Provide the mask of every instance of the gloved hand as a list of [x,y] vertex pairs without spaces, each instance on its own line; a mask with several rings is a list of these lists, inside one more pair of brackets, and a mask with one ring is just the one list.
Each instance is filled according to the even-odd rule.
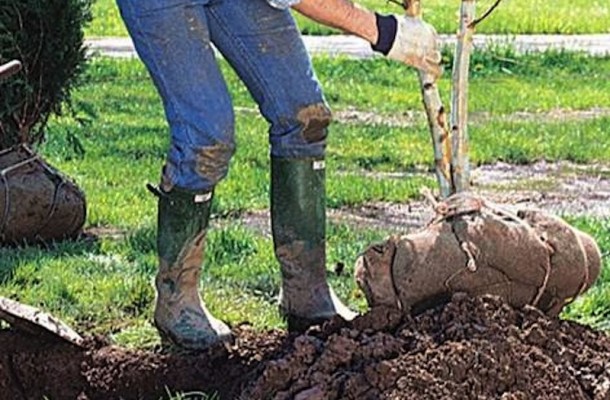
[[377,19],[378,37],[378,41],[371,47],[376,51],[386,55],[388,58],[399,61],[419,69],[435,78],[442,76],[441,55],[438,44],[438,38],[435,29],[430,25],[418,18],[391,15],[387,16],[376,14]]

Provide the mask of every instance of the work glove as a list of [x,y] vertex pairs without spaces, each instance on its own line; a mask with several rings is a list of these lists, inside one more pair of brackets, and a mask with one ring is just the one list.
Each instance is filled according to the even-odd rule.
[[436,79],[442,75],[441,58],[436,30],[430,25],[418,18],[391,15],[385,16],[377,14],[378,42],[372,45],[373,50],[381,53],[389,58],[417,68]]

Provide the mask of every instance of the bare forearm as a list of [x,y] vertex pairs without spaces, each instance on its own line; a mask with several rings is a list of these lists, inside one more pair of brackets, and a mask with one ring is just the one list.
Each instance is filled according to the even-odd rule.
[[362,38],[373,44],[377,42],[378,36],[375,14],[355,4],[349,0],[303,0],[292,8],[307,17],[325,25],[336,28],[348,33],[353,34]]
[[434,28],[420,19],[406,16],[388,15],[377,14],[355,4],[350,0],[297,0],[289,2],[296,11],[318,22],[358,36],[368,41],[374,51],[382,54],[393,60],[399,61],[419,69],[437,78],[442,74],[441,59],[436,32]]

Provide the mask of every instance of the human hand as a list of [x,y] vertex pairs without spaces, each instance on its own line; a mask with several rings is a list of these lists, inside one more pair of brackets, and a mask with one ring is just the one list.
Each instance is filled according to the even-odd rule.
[[438,36],[434,28],[419,18],[415,18],[406,16],[385,16],[377,15],[378,39],[377,43],[373,45],[373,49],[382,53],[391,59],[402,62],[418,69],[436,79],[442,75],[441,58],[438,42]]

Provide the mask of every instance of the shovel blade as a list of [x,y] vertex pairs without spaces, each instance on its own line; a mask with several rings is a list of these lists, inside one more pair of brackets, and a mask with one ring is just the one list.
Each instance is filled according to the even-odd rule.
[[0,297],[0,319],[10,324],[14,329],[36,336],[50,337],[67,342],[82,348],[83,339],[80,335],[58,319],[38,309],[4,297]]

